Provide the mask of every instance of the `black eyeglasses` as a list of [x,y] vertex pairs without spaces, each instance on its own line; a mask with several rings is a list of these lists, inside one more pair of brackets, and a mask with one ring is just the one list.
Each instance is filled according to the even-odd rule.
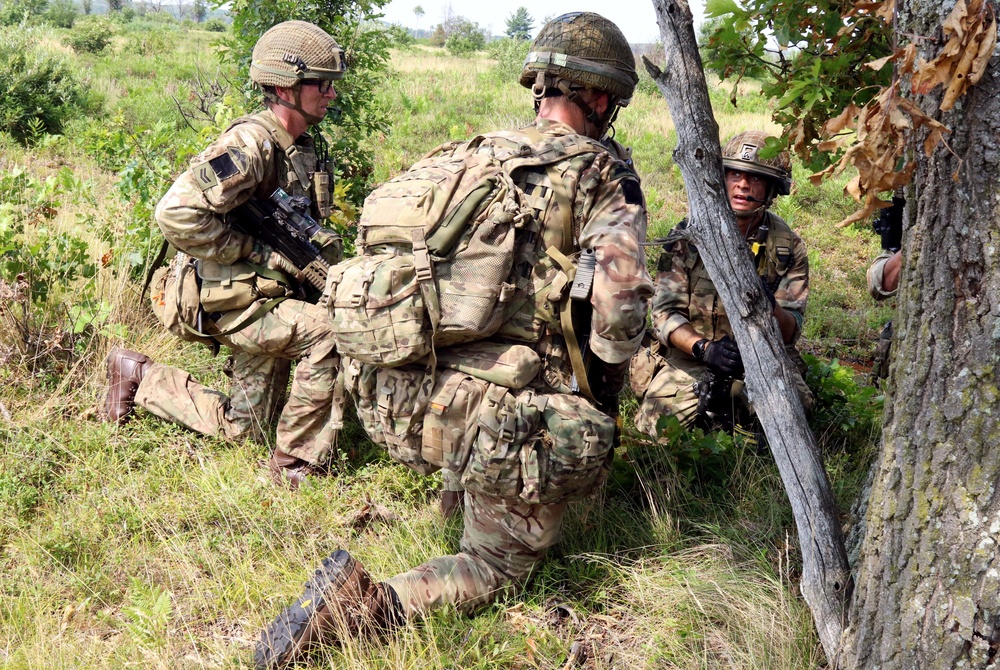
[[304,80],[300,83],[303,85],[313,85],[317,87],[320,94],[325,95],[329,93],[333,88],[333,80],[327,79],[322,79],[318,80]]

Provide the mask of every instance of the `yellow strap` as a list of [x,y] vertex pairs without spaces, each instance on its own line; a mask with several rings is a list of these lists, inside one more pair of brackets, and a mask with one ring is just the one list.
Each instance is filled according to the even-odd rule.
[[[590,387],[582,351],[575,333],[572,320],[572,300],[567,297],[563,297],[560,309],[560,320],[562,335],[566,343],[573,372],[582,395],[592,401],[596,402]],[[554,247],[550,246],[545,253],[559,264],[571,284],[575,276],[575,267],[570,259]]]

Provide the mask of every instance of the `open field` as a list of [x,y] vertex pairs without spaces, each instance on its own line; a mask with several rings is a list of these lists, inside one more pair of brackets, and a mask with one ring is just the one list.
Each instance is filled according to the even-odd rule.
[[[385,458],[350,425],[331,475],[295,494],[275,488],[258,466],[273,445],[205,439],[145,415],[120,430],[100,422],[105,354],[121,342],[165,362],[181,365],[210,386],[227,388],[221,364],[202,348],[177,342],[159,326],[138,294],[152,228],[150,209],[176,169],[234,114],[235,89],[219,99],[218,118],[183,120],[177,108],[192,109],[205,91],[196,78],[224,81],[233,74],[215,60],[212,34],[176,26],[135,23],[118,30],[105,53],[75,55],[64,30],[36,29],[30,38],[61,54],[94,94],[93,109],[69,122],[61,136],[41,135],[29,148],[0,133],[0,229],[7,244],[41,241],[25,282],[46,289],[44,300],[27,301],[5,262],[0,294],[0,668],[239,668],[251,664],[253,642],[265,623],[297,596],[312,567],[339,547],[348,548],[381,578],[457,548],[461,528],[443,525],[436,507],[439,477],[422,478]],[[590,651],[586,668],[818,668],[825,662],[810,617],[796,587],[800,559],[792,519],[775,467],[763,448],[710,440],[683,451],[651,445],[630,435],[604,492],[572,509],[565,538],[522,597],[505,599],[473,619],[445,610],[405,629],[392,641],[327,650],[315,658],[315,667],[384,668],[563,668],[575,641]],[[795,168],[796,190],[776,207],[808,244],[813,278],[803,348],[819,355],[816,383],[829,403],[814,424],[842,510],[855,498],[877,437],[878,405],[849,368],[829,364],[831,357],[864,364],[888,309],[871,305],[864,288],[864,268],[879,244],[867,231],[832,227],[852,209],[839,184],[810,185],[803,169]],[[377,181],[393,176],[438,143],[531,121],[531,100],[507,64],[417,47],[394,53],[391,74],[379,90],[379,103],[390,115],[392,132],[372,139]],[[681,176],[669,157],[677,138],[666,105],[647,78],[617,124],[617,140],[633,147],[650,210],[650,238],[663,235],[686,213]],[[715,110],[723,136],[769,124],[769,108],[748,83],[735,110],[725,86],[713,83]],[[59,264],[67,249],[79,249],[72,268]]]

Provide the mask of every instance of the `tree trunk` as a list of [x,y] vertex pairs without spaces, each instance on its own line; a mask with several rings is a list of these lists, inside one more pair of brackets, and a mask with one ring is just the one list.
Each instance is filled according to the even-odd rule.
[[[908,193],[901,279],[882,445],[866,517],[867,529],[861,550],[856,591],[842,657],[844,667],[866,669],[1000,668],[1000,556],[997,543],[1000,532],[1000,393],[998,377],[1000,365],[1000,80],[996,52],[984,76],[949,113],[937,112],[942,90],[916,99],[924,111],[951,128],[950,151],[942,145],[927,159],[918,136],[910,149],[918,166]],[[953,0],[899,0],[899,34],[929,38],[915,40],[922,57],[930,61],[941,50],[941,23],[954,6]]]
[[682,172],[689,201],[689,235],[697,247],[725,308],[744,359],[747,386],[791,502],[803,558],[801,590],[812,611],[825,650],[832,659],[839,646],[844,623],[843,615],[851,584],[845,547],[827,477],[793,382],[793,366],[786,353],[746,247],[728,203],[719,139],[695,38],[689,8],[684,0],[654,0],[668,67],[664,73],[646,60],[646,67],[667,100],[678,135],[678,145],[673,156]]

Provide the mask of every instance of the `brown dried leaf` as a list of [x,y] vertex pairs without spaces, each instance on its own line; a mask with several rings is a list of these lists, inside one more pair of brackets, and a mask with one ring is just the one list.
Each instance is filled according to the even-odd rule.
[[852,102],[837,116],[829,120],[824,126],[824,130],[831,135],[835,135],[845,128],[857,128],[857,118],[862,110]]
[[876,12],[876,16],[886,22],[891,24],[895,10],[895,0],[886,0],[881,3],[881,7]]
[[997,24],[995,15],[991,6],[989,26],[985,31],[983,40],[980,42],[978,51],[970,69],[968,77],[969,85],[974,85],[980,80],[992,55],[997,43]]
[[865,66],[876,71],[880,70],[889,62],[896,60],[897,55],[902,51],[898,51],[895,53],[890,55],[865,64]]

